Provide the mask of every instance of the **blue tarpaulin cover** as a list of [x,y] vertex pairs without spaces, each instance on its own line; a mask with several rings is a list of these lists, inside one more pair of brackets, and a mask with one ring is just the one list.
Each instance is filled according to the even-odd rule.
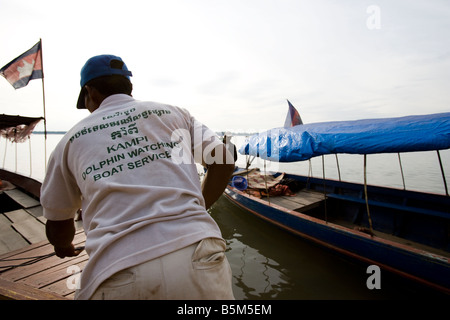
[[261,157],[263,159],[280,162],[290,162],[306,160],[320,155],[340,153],[357,154],[390,153],[450,149],[450,113],[440,113],[438,114],[410,116],[393,118],[327,122],[298,125],[290,128],[275,128],[252,136],[239,148],[239,153]]

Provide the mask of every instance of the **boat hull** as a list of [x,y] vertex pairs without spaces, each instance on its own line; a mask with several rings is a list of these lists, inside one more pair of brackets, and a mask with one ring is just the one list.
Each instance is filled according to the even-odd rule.
[[418,249],[403,244],[394,242],[353,229],[345,227],[295,211],[283,207],[258,198],[232,187],[228,186],[223,194],[232,202],[255,215],[277,226],[320,245],[345,255],[372,264],[377,265],[382,268],[427,285],[450,295],[450,258]]
[[29,177],[3,169],[0,169],[0,179],[8,181],[25,191],[34,197],[38,199],[40,196],[41,182]]

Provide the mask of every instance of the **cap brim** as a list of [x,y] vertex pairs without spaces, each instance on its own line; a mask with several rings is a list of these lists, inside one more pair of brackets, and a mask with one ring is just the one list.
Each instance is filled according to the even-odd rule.
[[80,92],[77,103],[77,109],[86,109],[85,104],[85,98],[86,90],[85,86],[83,86],[80,91]]

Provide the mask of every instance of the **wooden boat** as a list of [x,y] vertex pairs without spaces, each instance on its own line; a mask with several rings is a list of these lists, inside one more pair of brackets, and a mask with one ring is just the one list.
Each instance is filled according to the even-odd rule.
[[[0,194],[1,212],[0,219],[2,231],[0,234],[0,254],[14,250],[38,241],[45,240],[44,224],[38,219],[42,219],[42,208],[39,201],[41,183],[33,178],[4,169],[0,169]],[[15,143],[23,142],[29,137],[35,126],[42,119],[28,117],[4,115],[0,115],[0,128],[2,137],[10,140]]]
[[[79,266],[80,271],[88,259],[85,252],[74,258],[60,259],[54,255],[53,246],[49,244],[45,234],[45,220],[39,200],[40,194],[41,182],[21,174],[0,168],[0,299],[40,300],[69,299],[73,298],[75,287],[66,284],[73,274],[67,272],[70,266]],[[25,135],[29,135],[33,129],[29,125],[35,123],[41,119],[16,116],[0,115],[0,130],[10,129],[15,142],[19,142],[16,135],[21,129]],[[83,230],[79,226],[75,242],[78,247],[84,245],[85,237]]]
[[[393,272],[441,291],[450,294],[450,198],[445,184],[446,195],[433,194],[392,188],[345,182],[336,180],[295,175],[278,172],[272,175],[264,174],[257,169],[247,168],[237,169],[224,194],[232,202],[270,223],[334,251]],[[444,114],[358,121],[348,121],[301,125],[290,128],[276,128],[250,137],[240,149],[240,153],[269,160],[283,162],[299,161],[326,154],[351,153],[364,154],[379,153],[436,150],[450,149],[450,113]]]

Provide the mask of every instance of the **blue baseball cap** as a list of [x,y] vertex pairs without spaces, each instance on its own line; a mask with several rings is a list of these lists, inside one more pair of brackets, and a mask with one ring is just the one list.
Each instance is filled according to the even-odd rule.
[[[78,98],[77,105],[77,109],[85,109],[84,98],[86,91],[84,87],[89,81],[99,77],[117,75],[121,75],[125,77],[129,80],[132,75],[131,71],[128,70],[126,65],[120,57],[112,55],[99,55],[91,58],[87,61],[81,70],[81,78],[80,82],[81,90]],[[120,66],[119,68],[116,66]]]

